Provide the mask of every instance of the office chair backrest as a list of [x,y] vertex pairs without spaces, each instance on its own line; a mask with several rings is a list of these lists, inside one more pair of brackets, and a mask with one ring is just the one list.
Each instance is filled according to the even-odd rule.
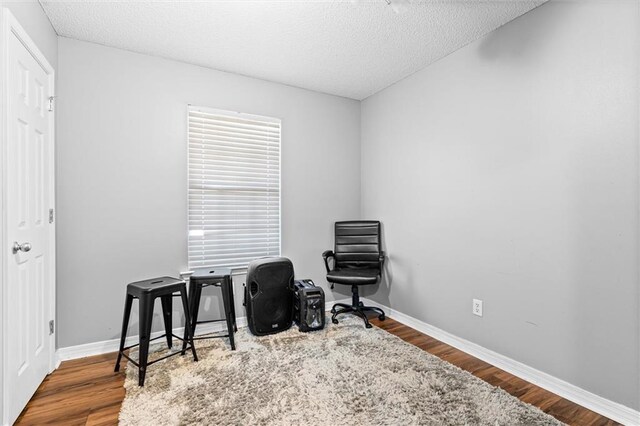
[[380,221],[344,221],[335,223],[335,266],[338,268],[380,268],[379,257],[381,250],[380,225]]

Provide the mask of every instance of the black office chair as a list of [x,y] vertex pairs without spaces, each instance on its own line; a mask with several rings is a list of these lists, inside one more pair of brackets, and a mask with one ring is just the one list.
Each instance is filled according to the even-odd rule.
[[[372,327],[368,320],[365,312],[373,311],[379,314],[379,320],[385,320],[385,313],[381,308],[365,306],[359,299],[358,286],[363,285],[369,285],[377,283],[381,277],[384,258],[384,253],[381,248],[380,221],[344,221],[335,223],[335,251],[327,250],[322,254],[327,272],[327,280],[332,283],[331,288],[336,284],[351,285],[352,289],[352,305],[337,303],[331,309],[333,323],[338,324],[337,315],[350,312],[363,318],[366,328]],[[329,265],[329,258],[333,258],[333,270]]]

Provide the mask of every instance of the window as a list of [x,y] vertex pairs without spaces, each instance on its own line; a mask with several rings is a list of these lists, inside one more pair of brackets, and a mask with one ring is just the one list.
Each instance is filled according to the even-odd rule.
[[280,256],[280,149],[281,127],[279,119],[189,106],[188,115],[188,260],[190,268],[205,266],[243,268],[252,260],[262,256]]

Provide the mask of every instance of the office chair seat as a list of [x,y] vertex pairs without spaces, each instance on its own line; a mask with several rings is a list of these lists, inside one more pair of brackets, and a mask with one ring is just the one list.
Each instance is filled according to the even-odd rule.
[[336,269],[327,273],[327,280],[332,283],[351,285],[365,285],[376,284],[380,277],[380,269],[350,269]]

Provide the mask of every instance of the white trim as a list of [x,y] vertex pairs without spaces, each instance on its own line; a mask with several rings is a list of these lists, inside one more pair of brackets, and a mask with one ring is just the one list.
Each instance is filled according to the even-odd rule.
[[[282,120],[278,118],[205,107],[195,106],[191,104],[187,104],[186,125],[186,136],[185,140],[188,150],[187,178],[186,183],[189,196],[186,205],[187,211],[189,218],[186,231],[188,236],[187,265],[189,269],[193,269],[192,260],[192,254],[198,254],[198,258],[204,256],[203,247],[200,247],[199,243],[203,243],[212,250],[224,250],[224,248],[216,243],[221,242],[216,234],[202,229],[198,229],[192,230],[192,221],[194,213],[197,220],[202,219],[202,208],[198,208],[194,209],[192,205],[195,201],[196,205],[202,204],[203,200],[193,201],[191,195],[194,190],[198,195],[202,192],[198,189],[193,187],[194,181],[192,173],[195,169],[196,175],[201,174],[202,170],[208,170],[211,168],[206,159],[206,155],[214,155],[217,148],[212,145],[209,150],[205,149],[198,149],[194,150],[191,142],[193,138],[203,141],[207,139],[208,130],[200,130],[205,133],[200,136],[192,136],[193,131],[199,132],[200,125],[197,125],[192,122],[194,112],[205,116],[201,119],[208,120],[215,120],[210,123],[216,125],[216,120],[221,119],[226,122],[225,118],[248,120],[257,123],[261,126],[266,125],[269,127],[276,125],[278,134],[277,141],[271,140],[272,136],[266,136],[258,142],[257,138],[255,143],[264,142],[268,148],[265,152],[267,156],[266,158],[271,158],[272,151],[276,145],[278,152],[277,178],[278,190],[278,248],[276,256],[281,256],[282,250],[282,140]],[[242,270],[247,268],[246,254],[243,249],[239,252],[232,256],[232,259],[227,259],[226,266],[232,265],[231,270]],[[243,166],[241,171],[237,171],[244,176],[259,174],[263,172],[261,165],[248,165],[241,161],[236,161],[233,159],[228,159],[231,165],[235,164]],[[269,177],[264,181],[267,196],[269,201],[271,192],[275,183],[273,179],[273,174],[271,169],[271,163],[266,163]],[[274,247],[271,240],[273,229],[269,228],[271,225],[271,216],[269,216],[267,225],[269,238],[268,241],[264,242],[267,255],[274,256]],[[226,185],[224,183],[228,176],[210,175],[205,180],[209,183]],[[199,266],[219,266],[214,261],[215,256],[209,259],[209,263]],[[225,221],[224,217],[223,216],[217,216],[208,218],[215,223],[219,220]],[[244,148],[238,148],[242,143],[241,141],[239,145],[232,143],[234,149],[226,154],[230,155],[234,154],[235,150]],[[197,238],[193,241],[198,242],[198,249],[192,248],[192,238]],[[265,209],[271,212],[272,207],[271,200]],[[197,183],[196,188],[201,185],[200,179],[196,179]],[[253,235],[248,239],[248,243],[253,241]],[[258,251],[263,251],[263,249],[254,249]],[[196,263],[203,263],[201,259]],[[207,257],[212,256],[211,251]],[[253,185],[249,181],[247,185]],[[246,249],[251,251],[252,249],[248,247]],[[275,127],[270,130],[276,131]],[[204,237],[202,240],[197,237]],[[255,252],[252,257],[256,257]],[[244,136],[237,136],[241,138]],[[217,123],[221,125],[225,124]]]
[[[74,346],[58,349],[57,354],[57,358],[59,362],[91,356],[109,353],[118,351],[120,338]],[[226,331],[226,324],[221,322],[217,323],[210,323],[197,326],[197,335]],[[138,343],[138,334],[132,336],[128,336],[125,342],[126,347]],[[237,318],[237,327],[246,327],[246,317]],[[179,336],[183,335],[184,331],[183,327],[173,329],[173,333]],[[151,338],[155,338],[164,334],[163,330],[152,333]]]
[[592,393],[548,374],[450,333],[369,299],[362,299],[365,304],[382,308],[393,319],[473,356],[529,382],[593,411],[625,425],[634,426],[640,425],[640,412]]
[[[58,349],[57,354],[58,363],[64,361],[102,354],[118,351],[120,338],[96,342],[63,348]],[[197,335],[209,333],[225,331],[227,326],[222,322],[218,323],[211,323],[199,325],[197,329]],[[138,343],[138,335],[127,336],[126,346]],[[237,318],[237,327],[246,327],[247,321],[245,316]],[[328,312],[331,309],[329,305],[335,303],[348,303],[347,299],[328,302],[325,307]],[[185,328],[181,327],[173,329],[173,333],[179,336],[183,334]],[[153,332],[151,338],[159,337],[164,331]]]
[[241,119],[253,120],[260,121],[267,123],[276,123],[281,124],[281,119],[276,117],[272,117],[227,110],[220,109],[207,107],[195,106],[188,103],[188,111],[192,111],[206,113],[226,117],[231,116],[235,116]]
[[[5,285],[8,279],[7,266],[7,259],[5,248],[7,246],[6,235],[6,217],[5,212],[6,198],[6,165],[7,145],[6,118],[7,100],[5,96],[7,89],[7,82],[5,66],[0,66],[0,112],[0,188],[1,192],[0,201],[0,207],[2,211],[2,216],[0,226],[0,256],[3,256],[0,260],[0,377],[0,423],[4,425],[8,424],[8,402],[5,397],[7,391],[6,387],[5,372],[5,364],[4,349],[6,345],[5,340],[7,333],[7,322],[8,318],[7,313],[8,309],[7,292]],[[10,13],[5,7],[0,10],[0,53],[2,60],[0,63],[4,64],[8,56],[5,26],[6,24],[5,15]]]
[[[2,321],[2,329],[0,333],[0,367],[2,371],[2,392],[0,392],[1,405],[0,414],[0,421],[5,425],[8,421],[8,401],[6,397],[9,391],[7,382],[4,378],[7,367],[3,354],[8,344],[7,340],[7,302],[6,298],[7,274],[6,254],[4,250],[9,244],[5,240],[7,233],[7,227],[5,214],[6,198],[6,157],[7,135],[6,120],[7,102],[6,98],[7,88],[7,60],[9,40],[12,32],[48,75],[49,83],[49,92],[47,97],[54,96],[55,92],[55,71],[38,47],[11,12],[6,8],[2,8],[0,15],[2,25],[1,32],[2,50],[1,54],[3,66],[0,67],[0,77],[2,86],[1,95],[2,111],[0,120],[1,164],[1,190],[0,205],[2,209],[1,237],[2,247],[0,251],[2,270],[0,281],[1,290],[0,317]],[[50,227],[50,245],[49,252],[50,256],[49,287],[49,319],[56,319],[56,302],[55,298],[56,290],[55,246],[55,221]],[[48,112],[49,137],[52,148],[49,152],[50,180],[50,200],[48,200],[49,208],[55,208],[55,117],[54,112]],[[49,372],[53,371],[56,366],[56,353],[55,349],[56,333],[49,335]]]
[[[5,96],[7,83],[4,66],[0,66],[0,145],[0,210],[2,210],[2,216],[0,224],[0,265],[1,265],[0,272],[0,424],[4,425],[8,424],[8,404],[5,397],[6,393],[5,366],[4,349],[6,345],[5,340],[7,332],[7,313],[8,309],[7,292],[5,285],[8,279],[7,266],[7,259],[5,248],[7,246],[6,235],[6,217],[5,212],[6,198],[6,165],[7,145],[6,118],[7,100]],[[2,8],[0,12],[0,53],[2,60],[0,63],[5,63],[8,56],[5,27],[5,14],[9,13],[8,9]]]

